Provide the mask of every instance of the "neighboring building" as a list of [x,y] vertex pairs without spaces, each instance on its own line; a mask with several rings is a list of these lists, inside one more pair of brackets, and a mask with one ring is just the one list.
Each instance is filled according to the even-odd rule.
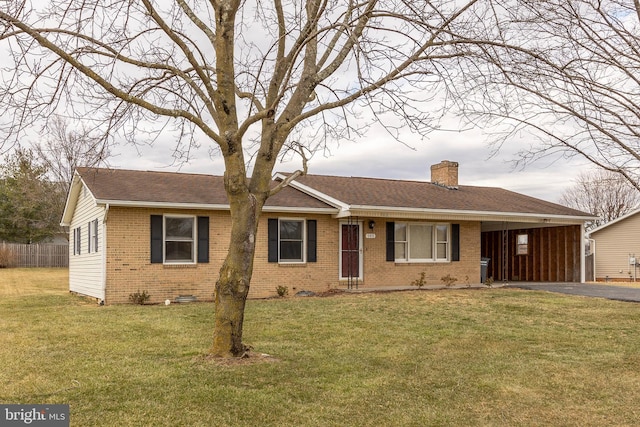
[[[321,291],[346,286],[377,287],[409,285],[424,273],[428,284],[441,284],[444,276],[456,277],[458,285],[481,283],[481,257],[490,257],[487,275],[495,280],[556,281],[582,282],[584,277],[584,222],[593,218],[589,214],[499,188],[458,186],[458,163],[444,161],[432,167],[432,182],[311,175],[300,177],[266,202],[259,224],[250,298],[275,296],[277,286],[286,286],[292,294],[300,290]],[[80,168],[75,174],[62,221],[70,230],[70,290],[109,303],[126,303],[131,293],[147,291],[153,303],[191,294],[201,300],[212,300],[216,280],[229,244],[230,215],[222,177],[192,174]],[[276,181],[287,175],[276,175]]]
[[633,281],[640,280],[640,242],[640,208],[630,213],[594,229],[588,233],[588,237],[591,241],[591,251],[594,255],[594,276],[596,281]]

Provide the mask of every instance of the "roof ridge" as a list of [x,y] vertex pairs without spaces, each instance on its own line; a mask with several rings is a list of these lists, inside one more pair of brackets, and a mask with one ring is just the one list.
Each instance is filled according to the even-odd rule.
[[[427,180],[410,179],[390,178],[377,177],[357,176],[349,176],[330,174],[332,175],[324,174],[307,174],[301,176],[302,179],[304,176],[315,177],[320,177],[344,179],[357,179],[381,181],[409,183],[428,184],[447,189],[447,187]],[[458,188],[473,188],[496,189],[502,190],[524,195],[524,194],[503,188],[503,187],[492,186],[464,185],[457,185]],[[293,172],[275,172],[274,175],[280,174],[289,175]]]
[[178,174],[183,176],[190,175],[194,176],[217,177],[223,177],[223,175],[216,175],[204,173],[193,172],[171,171],[138,170],[134,169],[123,168],[113,167],[89,167],[84,166],[75,168],[78,170],[88,170],[116,172],[148,173],[161,174],[168,174],[173,175]]
[[[377,177],[355,176],[333,175],[321,174],[307,174],[302,176],[321,177],[335,178],[354,179],[377,180],[392,181],[407,182],[426,183],[430,183],[430,181],[422,181],[414,179],[408,179],[388,178]],[[285,174],[290,174],[289,172]]]

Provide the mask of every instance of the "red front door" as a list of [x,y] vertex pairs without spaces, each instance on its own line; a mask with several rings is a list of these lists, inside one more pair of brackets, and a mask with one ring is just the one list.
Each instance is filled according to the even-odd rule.
[[359,224],[341,224],[341,278],[360,278],[360,267],[361,263],[360,257],[361,253],[360,246],[361,242],[360,233],[360,228]]

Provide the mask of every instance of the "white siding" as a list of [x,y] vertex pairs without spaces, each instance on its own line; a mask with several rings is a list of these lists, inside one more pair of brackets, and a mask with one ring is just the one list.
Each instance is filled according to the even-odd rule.
[[[106,247],[106,242],[103,222],[106,208],[96,205],[95,200],[88,189],[83,185],[78,197],[69,230],[69,285],[71,291],[103,300],[105,296],[104,285],[104,259]],[[91,244],[91,252],[89,252],[88,232],[88,223],[98,219],[98,249],[95,251],[93,238]],[[74,230],[79,227],[81,231],[80,248],[80,254],[74,254]],[[93,236],[94,230],[92,223],[91,235]]]
[[[629,254],[635,254],[636,258],[640,258],[640,214],[635,214],[601,229],[591,234],[589,237],[595,240],[595,270],[596,278],[601,279],[607,278],[629,280],[629,271],[633,277],[634,270],[634,266],[629,264]],[[637,275],[640,276],[640,268],[638,268]]]

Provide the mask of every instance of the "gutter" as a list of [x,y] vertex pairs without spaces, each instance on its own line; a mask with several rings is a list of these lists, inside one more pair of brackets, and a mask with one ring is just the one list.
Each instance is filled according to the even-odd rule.
[[417,208],[389,207],[358,205],[350,205],[348,210],[343,210],[335,217],[340,218],[351,216],[360,216],[388,218],[405,218],[428,217],[433,219],[454,220],[497,221],[515,221],[537,223],[582,223],[586,221],[595,219],[595,217],[589,216],[582,216],[536,213],[516,212],[484,211]]
[[[152,202],[148,201],[131,201],[109,200],[97,199],[97,204],[106,206],[107,214],[110,206],[119,207],[132,207],[143,208],[166,209],[182,209],[197,210],[230,211],[230,205],[226,204],[205,204],[183,203]],[[262,212],[283,212],[306,213],[312,213],[332,215],[336,215],[338,211],[336,208],[309,208],[301,207],[271,206],[267,205],[263,207]]]
[[584,216],[538,213],[516,212],[492,211],[461,210],[443,209],[417,208],[394,207],[380,206],[355,205],[351,205],[348,210],[353,211],[378,213],[382,216],[389,216],[394,213],[409,214],[455,215],[494,217],[510,217],[540,219],[560,219],[582,221],[593,220],[599,218],[595,216]]

